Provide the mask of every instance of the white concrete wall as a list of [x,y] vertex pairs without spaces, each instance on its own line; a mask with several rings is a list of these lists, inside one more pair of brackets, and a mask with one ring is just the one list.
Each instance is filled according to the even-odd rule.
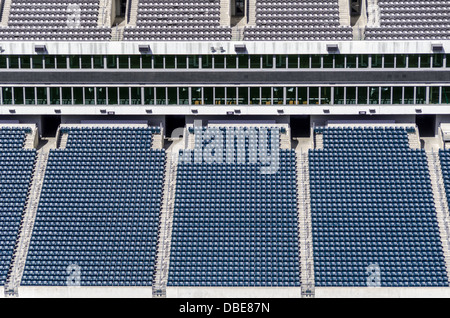
[[43,287],[21,286],[19,289],[19,298],[152,298],[152,287],[71,287],[66,286],[60,287]]
[[271,287],[273,288],[257,287],[185,287],[167,287],[166,294],[168,298],[301,298],[301,289],[289,287],[283,288]]
[[422,41],[327,41],[265,41],[243,42],[224,41],[206,42],[178,42],[174,41],[166,42],[153,42],[149,41],[137,42],[126,41],[120,42],[60,42],[53,41],[21,42],[17,41],[0,43],[2,54],[31,54],[35,54],[34,45],[45,45],[49,54],[62,54],[66,55],[75,54],[140,54],[139,49],[140,44],[150,45],[153,54],[211,54],[211,47],[217,48],[224,47],[223,54],[235,54],[235,44],[245,43],[248,54],[327,54],[327,44],[338,44],[341,54],[417,54],[432,53],[431,43],[443,44],[445,52],[450,52],[450,40]]
[[387,288],[379,287],[381,288],[373,287],[351,288],[341,287],[329,288],[321,287],[319,288],[315,287],[315,294],[316,298],[446,298],[450,297],[450,288]]

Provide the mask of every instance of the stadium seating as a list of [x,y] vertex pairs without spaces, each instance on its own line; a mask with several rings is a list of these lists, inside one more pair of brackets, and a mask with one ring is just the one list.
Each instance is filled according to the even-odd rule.
[[449,148],[444,150],[440,150],[439,153],[440,160],[443,177],[444,185],[448,202],[449,202],[450,205],[450,199],[449,201],[450,195],[450,152]]
[[[300,283],[297,215],[295,153],[290,150],[275,149],[280,153],[280,169],[274,174],[260,174],[261,162],[249,163],[250,150],[244,151],[249,142],[247,137],[245,142],[234,140],[236,154],[232,162],[225,159],[223,164],[209,163],[204,160],[200,163],[194,163],[194,155],[188,150],[180,153],[180,158],[185,158],[178,163],[177,182],[168,286],[262,287],[298,287]],[[224,134],[224,145],[226,145],[226,137],[223,128],[220,129]],[[271,132],[279,135],[279,130],[275,129]],[[238,160],[245,159],[245,164]],[[208,143],[203,143],[204,148]]]
[[126,27],[124,33],[124,40],[152,40],[156,41],[161,40],[165,41],[172,40],[183,41],[196,40],[200,41],[207,40],[231,40],[231,27],[220,26],[220,0],[210,0],[206,2],[200,2],[172,0],[142,0],[139,1],[136,27]]
[[262,40],[273,41],[277,40],[290,41],[313,40],[353,40],[352,29],[350,26],[340,26],[339,17],[339,6],[337,0],[323,0],[318,2],[307,0],[296,1],[288,0],[284,0],[275,2],[268,0],[258,0],[256,3],[256,26],[250,26],[245,29],[244,36],[244,40]]
[[0,28],[0,40],[21,40],[25,41],[32,40],[65,41],[92,41],[109,40],[111,37],[111,29],[106,27],[98,27],[99,7],[99,0],[87,0],[82,2],[75,0],[66,0],[61,2],[49,0],[12,0],[10,13],[7,27]]
[[447,1],[434,1],[430,2],[419,0],[398,0],[394,1],[388,0],[379,0],[380,16],[380,27],[366,27],[365,36],[367,40],[419,40],[450,39],[450,25],[448,19],[450,12],[450,3]]
[[60,132],[68,134],[66,149],[52,150],[50,153],[38,210],[22,281],[23,286],[65,286],[69,277],[71,265],[79,266],[81,271],[80,286],[152,286],[158,231],[160,207],[162,193],[165,158],[165,150],[151,150],[152,134],[159,132],[159,128],[146,128],[64,127]]
[[315,134],[323,134],[323,149],[311,150],[309,154],[314,257],[316,287],[359,287],[368,286],[368,279],[373,278],[370,268],[379,268],[381,287],[424,287],[449,286],[438,226],[425,150],[412,150],[408,144],[407,129],[400,127],[372,128],[353,127],[355,128],[317,128]]
[[36,154],[36,150],[26,150],[22,148],[25,141],[25,134],[31,132],[30,129],[1,127],[0,130],[0,238],[0,285],[3,286],[12,260],[13,252],[15,246],[22,217],[25,208],[29,186],[31,179]]

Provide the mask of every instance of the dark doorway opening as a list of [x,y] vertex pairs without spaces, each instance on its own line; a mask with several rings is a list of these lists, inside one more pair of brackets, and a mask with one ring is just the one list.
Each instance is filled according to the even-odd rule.
[[303,138],[310,137],[311,130],[310,129],[310,116],[306,115],[301,115],[303,116],[291,116],[290,121],[291,132],[292,138]]
[[236,0],[235,3],[235,16],[245,16],[245,0]]
[[61,116],[55,115],[45,115],[47,116],[42,116],[41,120],[42,128],[42,137],[55,137],[58,128],[61,123]]
[[173,115],[168,115],[170,116],[166,116],[166,129],[165,134],[167,138],[171,137],[174,130],[178,128],[184,128],[186,123],[185,120],[185,116]]
[[436,116],[434,115],[417,115],[416,118],[416,124],[418,127],[420,136],[423,137],[434,137],[435,135],[435,130]]

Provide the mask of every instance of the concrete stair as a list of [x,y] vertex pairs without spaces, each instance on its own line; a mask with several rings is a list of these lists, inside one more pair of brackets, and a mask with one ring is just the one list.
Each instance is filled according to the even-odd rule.
[[349,26],[351,25],[350,8],[350,4],[349,0],[339,0],[339,17],[340,25],[343,26]]
[[127,10],[127,15],[126,15],[128,19],[127,24],[129,26],[136,26],[137,19],[138,9],[139,0],[128,0],[131,1],[131,4],[129,8],[130,11],[128,13],[128,7]]
[[223,26],[230,26],[231,22],[230,9],[230,0],[220,0],[220,25]]
[[99,6],[98,27],[111,27],[111,8],[112,6],[111,1],[113,0],[100,0],[99,5]]
[[8,25],[11,6],[11,4],[12,0],[3,0],[2,3],[2,13],[0,25],[5,27]]
[[250,26],[256,26],[256,0],[248,0],[248,21],[247,25]]
[[111,30],[111,41],[122,41],[124,36],[124,26],[113,26]]
[[434,199],[438,224],[440,231],[440,233],[447,273],[447,277],[450,282],[450,217],[447,197],[443,180],[443,177],[440,160],[438,152],[427,152],[427,159]]

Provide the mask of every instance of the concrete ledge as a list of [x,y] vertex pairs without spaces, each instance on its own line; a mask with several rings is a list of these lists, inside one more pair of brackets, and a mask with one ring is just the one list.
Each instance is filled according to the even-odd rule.
[[19,286],[19,298],[152,298],[152,287],[71,287],[63,286],[57,287],[27,286]]
[[301,289],[293,287],[215,287],[167,287],[166,294],[168,298],[301,298]]
[[366,287],[357,288],[345,287],[315,287],[315,297],[318,298],[450,298],[450,288],[446,287],[438,288],[431,287],[417,288],[402,288]]

